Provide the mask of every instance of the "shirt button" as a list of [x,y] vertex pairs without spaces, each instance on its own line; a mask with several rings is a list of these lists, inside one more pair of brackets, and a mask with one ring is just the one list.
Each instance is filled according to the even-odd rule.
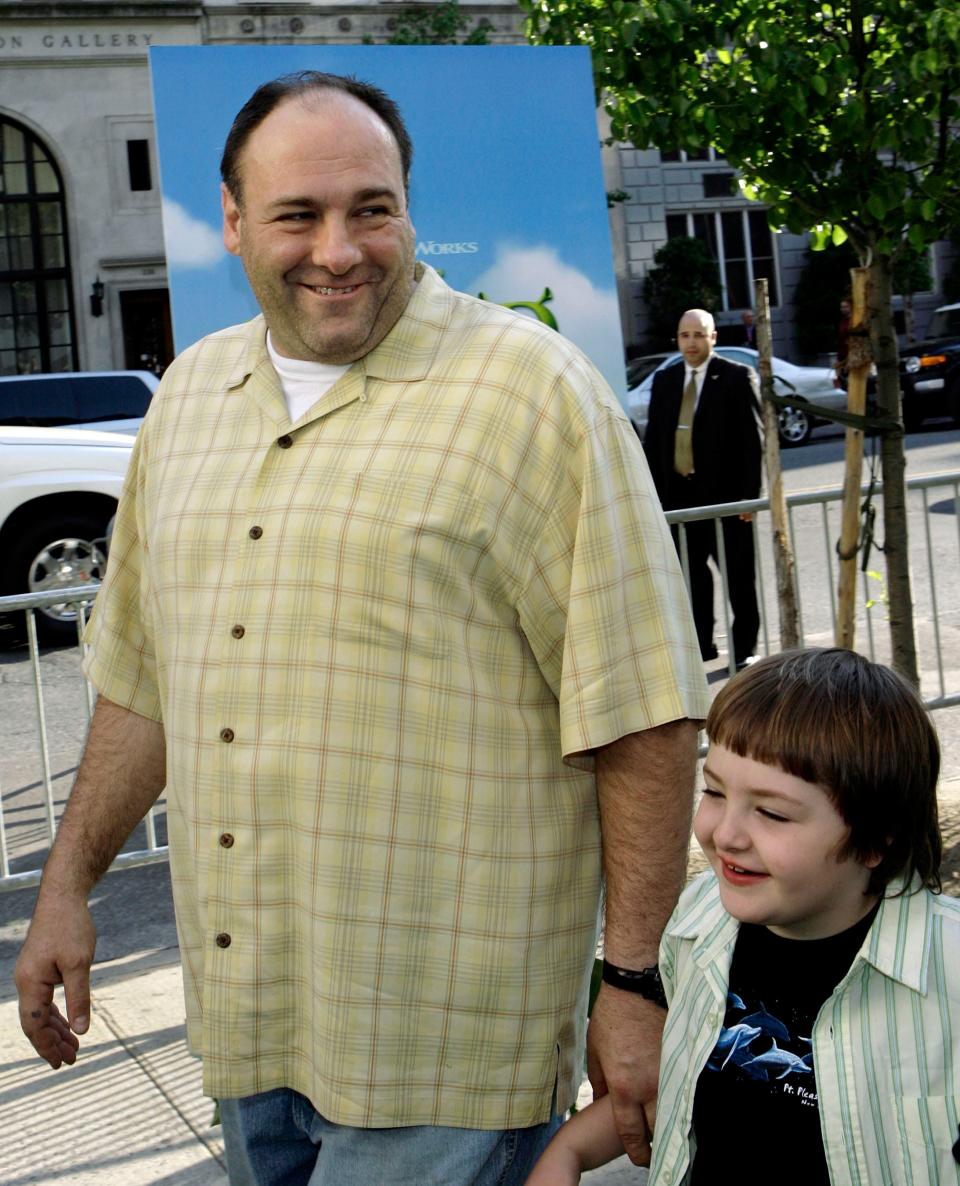
[[282,449],[287,449],[291,447],[293,443],[293,438],[289,435],[286,434],[277,439],[277,445]]
[[215,941],[217,946],[221,948],[228,948],[232,942],[231,937],[228,933],[219,933],[216,937]]
[[229,833],[224,833],[219,837],[219,842],[221,846],[228,849],[233,847],[235,841],[233,835]]
[[235,734],[233,730],[227,727],[222,729],[219,735],[221,740],[226,743],[232,742],[235,738]]
[[232,637],[236,639],[241,639],[245,633],[245,626],[238,624],[232,627],[231,632]]
[[250,538],[256,540],[260,539],[263,534],[262,526],[256,525],[249,529],[248,533]]

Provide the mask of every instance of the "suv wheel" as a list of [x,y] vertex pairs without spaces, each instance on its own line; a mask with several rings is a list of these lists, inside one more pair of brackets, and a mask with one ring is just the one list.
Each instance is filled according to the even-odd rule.
[[811,424],[809,415],[798,407],[786,407],[780,409],[778,416],[778,432],[781,445],[785,447],[793,447],[804,443],[809,439],[811,432]]
[[[105,536],[107,523],[97,515],[87,512],[51,513],[29,525],[8,553],[3,580],[6,591],[11,593],[42,592],[100,582],[106,569]],[[45,643],[63,643],[77,640],[77,605],[64,603],[50,606],[36,612],[38,638]]]

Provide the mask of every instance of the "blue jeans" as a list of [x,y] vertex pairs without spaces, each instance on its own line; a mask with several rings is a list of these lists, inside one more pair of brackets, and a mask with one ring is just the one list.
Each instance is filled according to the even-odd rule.
[[286,1087],[242,1098],[220,1100],[220,1111],[231,1186],[488,1186],[522,1186],[533,1164],[559,1125],[560,1117],[530,1128],[497,1131],[431,1126],[392,1128],[358,1128],[332,1123],[319,1114],[304,1096]]

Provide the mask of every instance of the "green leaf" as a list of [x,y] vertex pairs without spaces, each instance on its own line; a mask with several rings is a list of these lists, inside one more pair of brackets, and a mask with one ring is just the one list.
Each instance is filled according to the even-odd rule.
[[834,246],[839,246],[848,240],[848,235],[845,229],[841,226],[835,224],[832,228],[830,238]]
[[827,84],[823,77],[819,73],[813,75],[811,79],[811,85],[814,91],[822,97],[826,95],[827,91]]
[[882,222],[887,212],[887,203],[876,193],[872,193],[867,200],[867,207],[870,213],[878,222]]

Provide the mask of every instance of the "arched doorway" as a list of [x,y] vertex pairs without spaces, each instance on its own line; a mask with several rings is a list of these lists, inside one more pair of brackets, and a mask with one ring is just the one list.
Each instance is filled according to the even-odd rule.
[[65,196],[59,168],[40,140],[27,128],[8,117],[0,116],[0,375],[76,370],[78,363],[67,235]]

